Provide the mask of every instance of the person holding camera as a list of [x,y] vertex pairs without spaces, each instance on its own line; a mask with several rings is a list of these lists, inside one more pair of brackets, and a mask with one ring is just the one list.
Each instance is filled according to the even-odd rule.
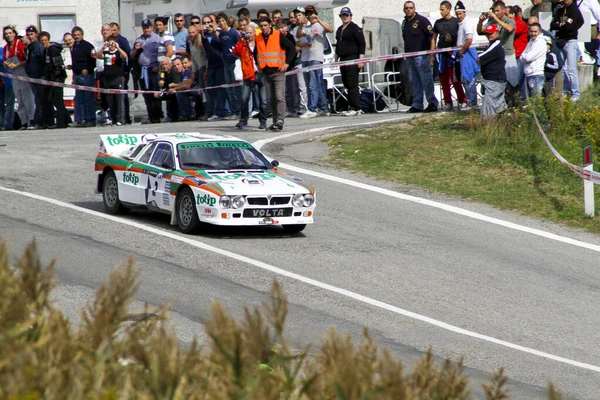
[[[207,15],[202,18],[203,27],[202,42],[205,52],[207,60],[207,67],[205,73],[205,79],[207,87],[219,86],[225,84],[225,67],[223,57],[223,46],[220,39],[220,32],[216,30],[211,17]],[[209,89],[206,93],[207,98],[206,113],[209,122],[223,120],[225,116],[225,105],[227,93],[225,88]]]
[[[126,52],[118,44],[115,36],[110,35],[102,46],[100,51],[96,53],[96,58],[102,60],[103,68],[103,72],[101,78],[101,84],[104,89],[123,89],[123,64],[127,62],[128,57]],[[120,127],[124,122],[121,107],[123,94],[106,94],[106,98],[110,114],[111,125],[115,124]]]
[[257,89],[260,104],[259,113],[259,129],[266,129],[266,123],[268,112],[268,106],[266,89],[262,79],[262,75],[259,71],[253,55],[256,48],[255,28],[248,25],[242,33],[242,39],[235,46],[231,53],[241,60],[243,77],[241,112],[241,119],[235,127],[242,130],[247,124],[249,117],[249,101],[253,91]]

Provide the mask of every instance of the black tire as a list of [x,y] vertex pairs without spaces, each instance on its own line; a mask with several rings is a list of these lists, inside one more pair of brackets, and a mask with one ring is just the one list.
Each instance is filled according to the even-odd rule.
[[121,203],[119,198],[118,181],[114,172],[111,170],[106,173],[103,181],[102,190],[103,200],[105,211],[109,214],[116,215],[125,214],[130,210]]
[[199,220],[193,194],[190,188],[186,187],[178,194],[176,203],[177,223],[180,230],[183,233],[189,234],[198,231],[201,224]]
[[296,224],[292,225],[283,225],[283,229],[285,232],[292,233],[296,233],[300,232],[304,230],[306,226],[306,224]]

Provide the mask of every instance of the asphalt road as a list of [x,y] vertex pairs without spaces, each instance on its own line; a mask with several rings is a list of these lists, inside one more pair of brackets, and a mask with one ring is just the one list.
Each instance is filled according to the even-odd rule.
[[[241,132],[231,129],[235,122],[193,123],[0,133],[0,236],[8,240],[16,257],[32,238],[36,238],[45,261],[58,256],[56,301],[71,318],[91,299],[96,288],[107,279],[110,270],[133,254],[142,273],[140,290],[134,308],[171,302],[172,322],[185,343],[201,333],[202,322],[210,316],[210,303],[216,299],[240,316],[244,305],[259,305],[266,297],[273,278],[281,280],[291,302],[288,333],[295,346],[318,342],[320,336],[331,326],[358,339],[366,325],[380,344],[390,348],[410,365],[431,346],[439,358],[462,358],[475,382],[485,380],[487,373],[505,366],[514,399],[543,399],[547,383],[552,380],[569,398],[597,399],[600,392],[600,362],[598,301],[600,238],[468,202],[331,169],[322,161],[328,150],[317,138],[363,123],[375,123],[388,118],[404,119],[403,113],[344,118],[288,119],[285,131],[276,134],[252,129]],[[166,216],[137,212],[123,218],[105,218],[100,195],[93,194],[97,175],[92,169],[101,133],[181,132],[198,131],[233,134],[254,142],[282,135],[288,136],[263,145],[263,152],[289,165],[322,174],[298,173],[315,185],[318,195],[315,223],[299,235],[289,236],[276,229],[218,229],[206,235],[188,236],[179,234]],[[529,231],[482,217],[473,218],[452,206],[543,232]],[[547,236],[543,231],[580,241],[569,243]],[[368,190],[351,182],[367,184],[394,192]],[[352,180],[340,184],[328,176]],[[41,196],[34,199],[23,192]]]

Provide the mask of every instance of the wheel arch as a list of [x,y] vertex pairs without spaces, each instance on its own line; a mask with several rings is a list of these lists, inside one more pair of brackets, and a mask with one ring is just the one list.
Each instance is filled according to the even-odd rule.
[[116,177],[116,173],[113,168],[109,166],[105,166],[102,172],[99,176],[97,183],[97,189],[98,193],[102,193],[104,182],[105,177],[108,173],[112,171],[115,175]]

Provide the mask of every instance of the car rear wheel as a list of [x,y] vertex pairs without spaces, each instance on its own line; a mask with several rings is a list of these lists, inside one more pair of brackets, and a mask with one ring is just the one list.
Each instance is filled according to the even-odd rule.
[[296,233],[300,232],[304,230],[306,226],[306,224],[296,224],[292,225],[283,225],[283,228],[285,232],[292,233]]
[[198,216],[194,196],[190,188],[184,188],[177,197],[177,221],[180,231],[187,234],[192,233],[198,230],[200,226],[200,222]]
[[111,170],[106,173],[103,183],[102,191],[103,199],[104,206],[107,213],[115,215],[123,214],[129,211],[120,201],[119,196],[118,182],[115,173]]

